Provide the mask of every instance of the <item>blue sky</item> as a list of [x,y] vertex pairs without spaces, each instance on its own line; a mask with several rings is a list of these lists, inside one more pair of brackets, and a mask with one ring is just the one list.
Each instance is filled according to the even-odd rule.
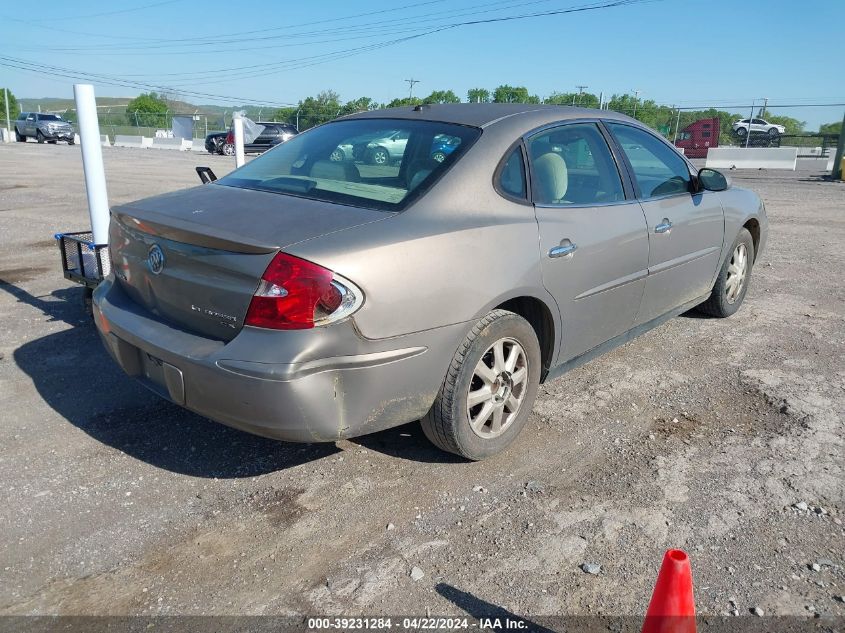
[[[446,24],[571,8],[591,4],[590,0],[435,0],[278,2],[251,0],[238,2],[171,0],[129,0],[114,2],[41,0],[31,14],[21,2],[0,9],[0,18],[6,26],[0,47],[1,65],[11,59],[106,76],[110,79],[170,86],[188,102],[236,104],[251,100],[269,105],[291,103],[324,89],[336,89],[344,100],[368,95],[382,102],[407,93],[406,78],[418,79],[414,94],[422,96],[436,89],[451,89],[464,99],[468,88],[522,85],[540,96],[585,85],[590,92],[608,94],[640,91],[640,97],[682,106],[718,106],[745,114],[752,101],[768,97],[770,104],[845,103],[844,53],[834,51],[837,31],[845,22],[845,0],[748,0],[654,0],[599,10],[455,27],[422,35]],[[21,97],[71,96],[74,80],[0,65],[0,80]],[[807,121],[810,130],[825,122],[841,120],[845,107],[771,109]],[[142,91],[139,87],[120,87],[93,79],[99,96],[132,96]],[[200,92],[234,99],[194,95],[186,91]],[[353,55],[350,49],[371,48]]]

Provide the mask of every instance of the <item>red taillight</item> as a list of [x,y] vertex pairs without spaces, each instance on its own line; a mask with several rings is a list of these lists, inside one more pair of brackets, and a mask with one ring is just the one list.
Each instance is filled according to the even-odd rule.
[[234,135],[233,131],[229,131],[226,137],[226,141],[224,141],[228,144],[234,144]]
[[275,256],[262,276],[261,282],[252,299],[245,320],[245,325],[275,329],[308,329],[326,322],[334,321],[352,311],[360,304],[360,290],[357,294],[350,288],[350,284],[337,282],[332,271],[311,262],[280,252]]

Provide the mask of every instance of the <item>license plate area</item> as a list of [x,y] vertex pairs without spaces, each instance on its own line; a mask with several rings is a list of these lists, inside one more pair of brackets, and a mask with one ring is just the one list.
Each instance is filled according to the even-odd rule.
[[148,387],[177,404],[184,405],[185,399],[184,377],[180,369],[144,351],[139,349],[140,362],[141,368],[140,377]]

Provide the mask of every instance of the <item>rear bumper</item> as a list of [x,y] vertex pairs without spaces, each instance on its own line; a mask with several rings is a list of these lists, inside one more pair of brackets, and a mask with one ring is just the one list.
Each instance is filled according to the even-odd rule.
[[331,441],[366,434],[419,419],[431,406],[457,346],[466,334],[467,325],[460,324],[385,340],[363,340],[349,321],[322,328],[298,331],[275,331],[246,327],[229,343],[200,337],[163,322],[130,300],[110,278],[100,285],[94,295],[94,319],[107,350],[123,370],[166,399],[219,422],[259,435],[290,441]]

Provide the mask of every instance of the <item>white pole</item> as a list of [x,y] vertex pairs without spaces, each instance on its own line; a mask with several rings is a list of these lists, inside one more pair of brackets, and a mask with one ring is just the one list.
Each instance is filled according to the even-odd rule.
[[93,86],[89,84],[74,84],[74,91],[78,120],[78,124],[82,153],[86,189],[94,243],[100,245],[108,244],[109,209],[99,130],[97,109]]
[[6,117],[6,127],[9,138],[11,141],[11,133],[10,114],[8,98],[8,89],[4,87],[4,94]]
[[235,148],[235,156],[236,168],[239,168],[245,164],[244,145],[244,139],[243,122],[240,114],[236,114],[233,120],[233,124]]

